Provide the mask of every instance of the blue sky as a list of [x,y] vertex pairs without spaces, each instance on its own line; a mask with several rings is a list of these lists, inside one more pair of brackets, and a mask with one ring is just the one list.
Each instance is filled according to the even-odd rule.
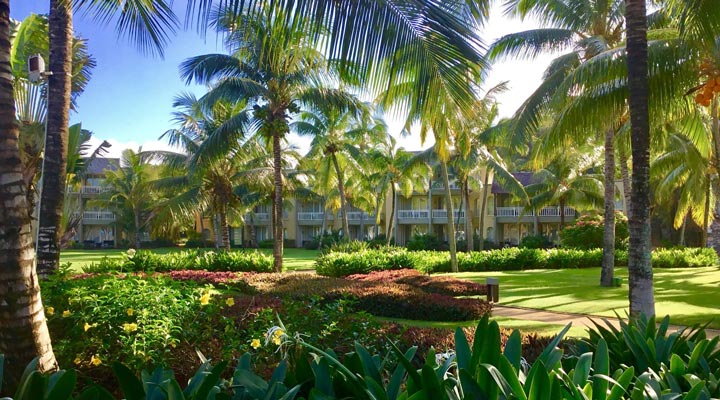
[[[77,112],[71,114],[72,122],[82,122],[83,127],[94,132],[97,139],[108,140],[114,145],[111,155],[117,155],[125,147],[150,149],[163,148],[164,144],[156,140],[162,133],[172,127],[170,123],[173,96],[183,91],[191,91],[201,95],[204,91],[204,87],[188,86],[179,78],[178,67],[183,60],[195,55],[224,51],[214,35],[210,32],[205,40],[194,30],[177,32],[165,50],[165,58],[145,55],[126,39],[118,37],[113,24],[103,25],[80,13],[76,13],[74,20],[75,34],[88,40],[89,51],[98,62],[88,87],[79,99]],[[500,97],[502,116],[509,116],[538,84],[543,70],[551,57],[545,56],[535,61],[511,61],[495,65],[488,79],[489,86],[504,80],[510,80],[511,91]],[[505,33],[535,27],[536,24],[504,19],[496,8],[484,36],[488,42]],[[49,0],[11,0],[11,18],[22,19],[32,13],[47,14]],[[400,144],[411,150],[426,147],[430,143],[421,144],[416,136],[400,139]],[[175,10],[181,20],[184,15],[184,1],[175,1]],[[291,141],[303,147],[307,146],[307,140],[291,136]],[[400,125],[389,121],[392,128],[399,133]]]

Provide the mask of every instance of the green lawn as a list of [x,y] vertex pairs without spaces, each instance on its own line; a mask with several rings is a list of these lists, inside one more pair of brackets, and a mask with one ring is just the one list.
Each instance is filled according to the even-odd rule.
[[[453,275],[483,283],[486,277],[496,277],[500,279],[500,304],[563,312],[605,316],[626,315],[628,303],[627,268],[616,268],[616,276],[623,278],[623,285],[618,288],[603,288],[599,286],[600,268],[589,269],[541,270],[471,273],[462,273]],[[720,329],[720,304],[718,300],[720,293],[720,269],[713,267],[686,269],[656,269],[654,273],[656,312],[659,316],[670,315],[672,324],[691,325],[711,321],[711,327]]]
[[[82,267],[91,263],[100,261],[103,257],[116,258],[120,258],[125,251],[116,249],[103,249],[101,250],[65,250],[61,253],[60,262],[64,263],[68,262],[72,263],[73,270],[80,272]],[[284,252],[284,268],[291,271],[298,270],[312,270],[314,261],[318,254],[318,250],[307,250],[303,249],[287,248]],[[182,248],[159,248],[157,249],[151,249],[154,253],[164,254],[185,250]],[[264,253],[271,255],[273,249],[259,249]]]

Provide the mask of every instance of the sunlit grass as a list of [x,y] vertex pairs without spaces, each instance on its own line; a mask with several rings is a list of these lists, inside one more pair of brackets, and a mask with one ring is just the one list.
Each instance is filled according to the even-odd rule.
[[[622,286],[617,288],[604,288],[599,286],[600,268],[595,268],[582,269],[510,271],[502,272],[463,273],[453,275],[483,283],[487,277],[496,277],[500,279],[500,304],[553,311],[605,316],[626,315],[628,310],[627,268],[617,268],[615,275],[624,279]],[[672,324],[692,325],[711,321],[710,327],[720,328],[720,312],[717,301],[720,291],[720,269],[713,267],[706,268],[674,269],[655,269],[654,274],[656,313],[660,316],[670,315]]]

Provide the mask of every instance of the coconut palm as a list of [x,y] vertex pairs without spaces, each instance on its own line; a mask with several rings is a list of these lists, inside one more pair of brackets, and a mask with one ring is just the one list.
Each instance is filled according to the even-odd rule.
[[[274,241],[274,269],[282,272],[283,236],[283,188],[281,143],[290,129],[289,122],[291,116],[299,111],[302,104],[321,104],[334,105],[342,112],[355,103],[355,98],[341,90],[310,86],[312,80],[322,80],[327,73],[325,59],[309,41],[308,33],[285,27],[286,13],[280,9],[274,9],[259,15],[243,15],[237,18],[221,15],[217,22],[219,27],[226,31],[226,43],[233,55],[213,54],[194,57],[184,62],[181,67],[182,76],[189,81],[212,85],[212,90],[203,98],[207,105],[222,99],[246,101],[249,105],[247,111],[236,116],[236,120],[242,120],[247,130],[256,130],[272,147],[274,163],[273,233]],[[227,151],[227,144],[236,142],[238,137],[250,132],[218,130],[211,135],[208,142],[209,155],[217,158]]]
[[10,34],[11,30],[9,15],[9,0],[0,0],[0,55],[0,107],[0,171],[0,190],[3,194],[4,201],[0,202],[0,235],[3,239],[0,243],[0,265],[2,265],[2,285],[0,285],[0,296],[4,299],[16,299],[11,302],[4,301],[0,306],[0,352],[5,354],[7,364],[14,366],[7,369],[11,382],[17,382],[24,364],[38,356],[38,368],[42,371],[49,371],[57,368],[44,313],[37,275],[34,270],[31,227],[26,194],[26,187],[22,177],[22,164],[18,142],[19,134],[13,93],[12,70],[10,62],[11,46]]
[[292,123],[291,127],[298,135],[312,137],[310,148],[305,157],[311,164],[316,175],[322,175],[321,181],[328,182],[333,176],[336,183],[342,217],[342,230],[345,237],[349,235],[349,228],[347,214],[349,210],[345,185],[348,174],[356,176],[361,167],[357,162],[361,157],[360,144],[369,141],[368,135],[374,131],[360,124],[359,120],[363,118],[369,118],[369,109],[357,100],[351,109],[339,110],[331,105],[318,104],[301,113],[298,121]]
[[111,207],[119,212],[123,221],[127,222],[133,237],[133,244],[135,248],[141,248],[142,232],[148,223],[151,216],[149,212],[155,200],[150,190],[149,183],[152,179],[149,162],[150,158],[141,151],[137,152],[127,148],[122,154],[119,168],[114,171],[106,171],[106,176],[104,184],[107,189],[96,202],[99,205]]
[[373,172],[370,176],[370,181],[374,183],[374,191],[379,194],[376,198],[375,214],[376,220],[375,237],[379,233],[378,225],[380,221],[380,212],[383,208],[385,198],[384,193],[390,191],[391,211],[385,231],[388,246],[392,242],[395,220],[395,214],[397,207],[397,197],[398,193],[408,198],[415,191],[422,191],[429,190],[429,183],[427,177],[430,172],[429,166],[419,157],[397,146],[397,140],[388,134],[385,140],[381,141],[372,149],[368,151],[368,160],[371,164]]

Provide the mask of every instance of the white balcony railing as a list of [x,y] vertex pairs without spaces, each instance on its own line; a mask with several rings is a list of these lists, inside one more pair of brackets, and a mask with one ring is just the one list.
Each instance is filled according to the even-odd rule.
[[428,219],[430,214],[428,210],[398,210],[398,218],[403,219]]
[[298,220],[301,221],[322,221],[325,216],[325,212],[299,212],[298,215]]
[[264,212],[258,212],[251,214],[249,213],[245,215],[245,220],[249,222],[249,221],[258,222],[265,222],[270,221],[270,213]]
[[[444,189],[444,182],[440,181],[433,181],[432,186],[432,190],[437,190]],[[459,183],[455,180],[450,180],[449,185],[450,183],[450,189],[453,190],[458,190],[461,188],[460,187]]]
[[[447,214],[447,210],[441,209],[434,209],[436,210],[432,210],[432,214],[433,218],[447,218],[448,212]],[[465,211],[454,210],[453,213],[455,219],[460,218],[464,218],[465,216]]]
[[[364,220],[366,221],[371,220],[375,220],[375,214],[371,215],[367,213],[358,211],[352,211],[347,213],[349,222],[350,221],[357,221]],[[341,216],[341,213],[338,215]]]
[[115,221],[115,215],[113,212],[101,211],[87,211],[83,213],[83,220],[106,221]]
[[[497,207],[496,209],[495,216],[500,217],[511,217],[530,216],[534,216],[533,212],[529,210],[523,213],[523,207]],[[538,215],[541,217],[560,217],[560,207],[546,207],[541,209]],[[575,209],[571,207],[565,207],[564,211],[565,217],[574,217],[576,213]]]

